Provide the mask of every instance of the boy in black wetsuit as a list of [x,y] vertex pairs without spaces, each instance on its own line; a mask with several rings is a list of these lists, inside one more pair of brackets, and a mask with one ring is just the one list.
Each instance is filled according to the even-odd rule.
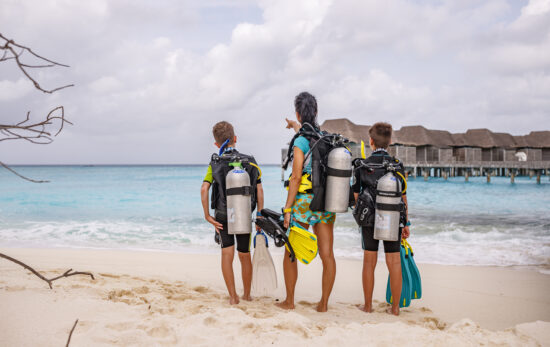
[[[374,272],[377,261],[377,255],[379,244],[379,240],[374,239],[374,226],[370,225],[361,227],[362,241],[362,247],[364,251],[363,273],[362,278],[365,303],[362,309],[367,312],[372,312],[372,298],[374,286]],[[400,236],[398,241],[383,241],[386,261],[390,275],[390,284],[392,293],[394,297],[401,298],[402,278],[400,258],[400,249],[401,237],[407,239],[410,233],[407,221],[405,227],[400,230]],[[391,157],[387,151],[391,141],[392,132],[392,128],[391,124],[379,122],[374,124],[369,130],[370,140],[370,146],[373,151],[371,156],[362,161],[365,163],[372,163],[381,164],[385,161],[396,162],[395,158]],[[356,202],[357,202],[359,195],[363,190],[367,189],[374,200],[376,196],[376,184],[379,178],[385,174],[384,170],[379,170],[369,171],[365,169],[355,170],[354,183],[352,187]],[[388,313],[399,315],[399,300],[394,300],[392,308],[388,309]],[[400,161],[397,171],[404,177],[404,169],[403,165]],[[406,195],[401,196],[406,207],[407,207],[407,200]],[[407,208],[404,215],[408,216]]]
[[[242,298],[250,302],[251,296],[252,266],[250,252],[250,246],[251,234],[232,235],[228,234],[226,197],[225,190],[225,176],[231,168],[229,164],[233,158],[238,157],[244,160],[243,167],[250,176],[251,186],[256,188],[252,193],[252,210],[257,202],[257,211],[262,211],[264,202],[263,191],[261,180],[261,173],[253,157],[240,153],[234,148],[237,140],[232,125],[227,122],[223,121],[214,125],[213,130],[215,144],[220,150],[219,156],[213,155],[201,188],[201,198],[205,219],[214,226],[216,233],[216,240],[222,248],[222,272],[230,297],[230,304],[239,304],[239,298],[236,292],[233,268],[234,250],[236,240],[239,259],[241,264],[244,293]],[[212,196],[212,207],[215,211],[214,217],[210,215],[208,191],[213,187]]]

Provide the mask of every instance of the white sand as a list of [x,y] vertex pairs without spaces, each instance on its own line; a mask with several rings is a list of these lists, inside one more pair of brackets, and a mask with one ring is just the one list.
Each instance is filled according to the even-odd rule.
[[[50,276],[62,273],[69,268],[94,272],[96,281],[82,275],[55,281],[51,291],[47,284],[17,265],[0,258],[0,346],[60,346],[65,344],[70,329],[76,318],[80,320],[73,335],[71,346],[108,345],[233,345],[237,344],[298,346],[347,344],[374,345],[402,344],[407,345],[502,345],[525,346],[550,345],[550,276],[529,270],[482,267],[464,267],[419,265],[423,280],[424,299],[414,301],[398,318],[386,314],[384,299],[387,271],[383,262],[378,265],[375,293],[376,312],[370,315],[359,311],[355,305],[362,304],[361,261],[337,259],[338,273],[328,313],[318,313],[313,309],[320,295],[321,263],[319,258],[308,266],[301,266],[297,291],[297,309],[289,313],[274,307],[275,298],[284,298],[280,255],[274,258],[279,274],[279,287],[272,297],[259,298],[233,307],[229,305],[219,266],[220,255],[202,255],[143,252],[50,249],[1,249],[0,251],[27,263]],[[235,268],[237,275],[240,269],[236,259]]]

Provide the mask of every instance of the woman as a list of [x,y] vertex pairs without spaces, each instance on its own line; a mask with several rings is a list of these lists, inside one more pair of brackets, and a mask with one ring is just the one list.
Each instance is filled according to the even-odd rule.
[[[300,193],[298,192],[303,174],[311,173],[311,155],[305,163],[305,157],[310,148],[309,140],[300,135],[294,142],[293,153],[292,175],[290,179],[286,203],[283,210],[284,216],[284,225],[287,229],[292,222],[297,223],[307,230],[311,224],[317,237],[319,254],[323,263],[322,292],[321,299],[317,306],[317,311],[326,313],[328,306],[328,300],[334,283],[336,272],[336,264],[333,251],[333,232],[335,217],[335,213],[322,211],[315,212],[308,209],[314,194]],[[287,128],[293,128],[296,132],[307,123],[315,128],[319,129],[317,122],[317,103],[315,97],[307,92],[303,92],[296,96],[294,103],[297,121],[287,120]],[[294,309],[294,295],[298,274],[297,261],[291,262],[288,251],[286,249],[283,266],[286,290],[286,300],[276,305],[285,309]]]

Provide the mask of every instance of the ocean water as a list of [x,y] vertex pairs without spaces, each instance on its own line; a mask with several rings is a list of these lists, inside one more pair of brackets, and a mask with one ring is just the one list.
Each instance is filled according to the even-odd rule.
[[[200,200],[200,188],[206,167],[202,166],[22,166],[15,169],[30,177],[51,180],[46,184],[33,184],[18,178],[5,170],[0,170],[0,247],[62,247],[150,250],[218,253],[212,226],[204,220]],[[409,180],[408,194],[412,234],[410,242],[414,249],[417,262],[442,264],[471,265],[520,266],[528,265],[548,267],[550,263],[550,181],[544,176],[542,184],[537,185],[534,178],[518,177],[513,185],[505,178],[494,177],[489,185],[483,177],[471,178],[467,184],[461,176],[447,180],[432,177],[427,183],[421,178]],[[335,253],[339,256],[360,258],[362,253],[359,233],[351,214],[338,214],[335,227]],[[277,166],[264,166],[262,179],[266,198],[266,207],[279,211],[287,195],[280,182],[281,172]],[[283,249],[272,249],[274,253]]]

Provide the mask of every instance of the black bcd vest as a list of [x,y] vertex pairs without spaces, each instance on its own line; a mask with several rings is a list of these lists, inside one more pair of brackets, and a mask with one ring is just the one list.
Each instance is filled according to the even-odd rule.
[[[383,155],[380,163],[371,161],[372,156],[366,159],[355,159],[353,162],[354,171],[359,170],[360,182],[362,189],[355,208],[352,214],[360,226],[374,227],[374,215],[378,181],[382,177],[389,172],[386,168],[380,166],[383,161],[387,161],[399,170],[404,170],[404,166],[400,160],[389,155]],[[405,211],[405,205],[402,199],[401,202],[401,223],[405,223],[406,216]],[[374,164],[373,166],[369,167],[369,164]]]
[[220,156],[217,153],[212,155],[210,164],[212,169],[213,183],[211,198],[211,208],[215,210],[216,216],[222,220],[226,218],[227,211],[227,207],[225,179],[227,174],[234,168],[228,164],[235,162],[240,162],[243,168],[247,172],[250,177],[250,184],[253,189],[251,191],[251,212],[256,208],[257,196],[257,181],[259,174],[258,169],[249,163],[257,164],[252,156],[239,153],[236,149],[225,153]]
[[[300,136],[304,137],[309,141],[312,170],[311,177],[313,198],[308,209],[312,211],[324,211],[325,207],[325,195],[328,164],[327,166],[329,152],[336,147],[344,147],[348,140],[337,134],[333,134],[317,129],[307,123],[295,134],[290,143],[286,158],[281,168],[286,170],[293,157],[293,148],[295,140]],[[353,194],[350,189],[350,207],[353,203]],[[339,141],[330,141],[337,137]]]

